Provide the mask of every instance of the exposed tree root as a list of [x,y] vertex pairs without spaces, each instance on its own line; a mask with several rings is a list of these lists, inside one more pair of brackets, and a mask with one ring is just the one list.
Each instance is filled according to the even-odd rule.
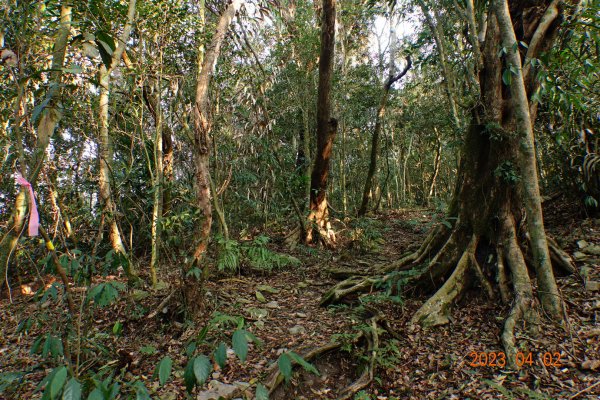
[[501,244],[496,247],[497,263],[497,279],[501,296],[502,301],[504,304],[508,304],[512,297],[508,282],[508,279],[503,257],[504,252]]
[[376,365],[376,361],[378,356],[379,343],[378,326],[378,321],[381,317],[378,315],[370,319],[370,329],[365,336],[368,344],[369,362],[360,377],[350,385],[343,389],[340,393],[337,399],[340,400],[346,400],[352,398],[354,394],[366,387],[372,382]]
[[[362,331],[354,338],[353,343],[358,343],[361,339],[365,339],[367,344],[367,350],[369,357],[369,361],[359,378],[341,391],[337,398],[339,400],[346,400],[351,398],[359,391],[366,387],[372,382],[376,366],[379,346],[379,333],[381,329],[379,323],[383,318],[383,314],[373,311],[375,315],[368,320],[370,326],[370,330]],[[269,394],[273,394],[274,392],[284,380],[283,376],[279,371],[278,366],[275,362],[269,369],[267,373],[269,377],[265,384],[269,390]],[[338,349],[343,345],[339,342],[332,342],[302,354],[302,358],[306,361],[311,361],[317,357]],[[293,360],[293,366],[297,365]],[[384,327],[386,331],[389,329]]]
[[399,260],[388,265],[381,269],[381,272],[385,273],[405,269],[405,267],[422,263],[431,254],[436,251],[439,246],[447,239],[448,233],[448,229],[443,225],[438,225],[437,227],[431,230],[427,237],[416,251],[408,254],[404,256]]
[[[272,394],[283,381],[284,379],[283,375],[279,371],[277,363],[274,363],[269,369],[268,374],[269,378],[264,385],[269,389],[269,394]],[[310,361],[316,357],[327,353],[340,347],[341,347],[342,343],[338,342],[332,342],[322,346],[309,351],[302,355],[302,357],[306,362]],[[296,365],[296,361],[292,361],[293,365]],[[363,336],[359,335],[356,340]]]
[[573,259],[562,249],[554,239],[549,236],[547,236],[552,263],[555,268],[560,267],[565,273],[572,274],[577,272]]
[[353,276],[339,283],[324,294],[319,305],[323,306],[336,303],[343,299],[345,297],[353,293],[358,293],[364,291],[369,288],[373,287],[376,283],[382,281],[376,277],[367,277]]
[[[322,297],[321,306],[338,302],[351,295],[372,290],[374,286],[402,279],[405,286],[414,286],[425,289],[438,288],[434,295],[426,301],[411,319],[410,324],[419,324],[425,327],[447,324],[450,320],[449,311],[475,279],[490,299],[496,298],[498,290],[504,304],[512,303],[501,337],[509,365],[515,368],[517,351],[515,333],[520,324],[524,324],[531,334],[536,334],[539,328],[538,302],[533,292],[533,286],[529,275],[534,269],[528,270],[528,254],[520,247],[517,235],[517,224],[509,207],[503,207],[500,213],[493,218],[500,224],[482,234],[472,233],[473,225],[472,221],[468,221],[463,225],[458,219],[452,231],[446,227],[435,227],[416,251],[405,255],[401,259],[382,268],[374,269],[374,276],[352,276],[337,284]],[[566,272],[576,272],[572,259],[550,237],[548,241],[553,267],[562,269]],[[479,262],[483,256],[488,257],[492,255],[496,266],[497,286],[487,278]],[[356,383],[359,386],[371,382],[364,373]],[[401,272],[412,268],[417,270],[414,272]]]
[[503,221],[503,227],[504,253],[498,256],[504,257],[507,263],[511,268],[515,298],[513,306],[506,321],[501,337],[509,365],[513,368],[517,367],[516,359],[517,351],[515,343],[515,329],[518,322],[522,320],[529,323],[532,331],[536,329],[539,322],[537,316],[534,311],[534,299],[532,286],[529,277],[525,260],[522,252],[517,242],[514,221],[511,216],[506,216]]
[[470,282],[469,276],[468,272],[479,240],[478,236],[472,236],[471,240],[466,250],[461,257],[455,269],[452,274],[440,289],[424,304],[420,308],[411,319],[411,324],[420,324],[426,327],[445,324],[449,322],[449,310],[452,303],[460,297]]
[[485,276],[476,258],[474,253],[469,253],[470,260],[470,264],[474,271],[482,287],[485,291],[487,295],[488,299],[494,299],[495,297],[494,291],[491,284]]

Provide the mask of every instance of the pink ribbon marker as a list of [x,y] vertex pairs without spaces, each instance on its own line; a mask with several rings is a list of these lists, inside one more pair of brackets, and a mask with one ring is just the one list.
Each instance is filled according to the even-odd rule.
[[17,173],[16,178],[16,182],[20,185],[28,188],[30,200],[30,215],[28,229],[28,236],[37,236],[39,227],[39,216],[32,186],[27,180],[22,177],[22,175]]

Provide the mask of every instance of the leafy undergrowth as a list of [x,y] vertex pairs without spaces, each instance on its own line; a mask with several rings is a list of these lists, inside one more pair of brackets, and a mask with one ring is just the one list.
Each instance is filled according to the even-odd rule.
[[[170,399],[186,398],[185,369],[192,354],[204,354],[216,361],[214,350],[223,342],[226,362],[222,368],[214,361],[210,380],[226,383],[243,382],[254,388],[259,382],[266,383],[284,354],[305,354],[334,340],[343,345],[310,361],[321,373],[298,371],[272,394],[273,399],[301,399],[336,398],[340,391],[359,377],[369,357],[358,337],[368,328],[364,318],[374,306],[382,312],[394,336],[381,331],[373,382],[353,397],[359,399],[567,399],[596,399],[600,393],[600,326],[598,320],[600,301],[595,283],[600,281],[599,256],[590,251],[600,244],[599,221],[549,212],[549,230],[570,253],[575,255],[583,276],[559,277],[559,286],[566,300],[567,325],[565,331],[545,321],[538,336],[530,338],[524,330],[517,333],[524,364],[519,372],[496,366],[480,366],[483,357],[497,357],[502,350],[499,338],[508,309],[495,300],[489,301],[476,287],[469,292],[454,311],[450,325],[425,331],[407,326],[408,320],[425,298],[387,298],[375,290],[364,301],[325,308],[319,306],[320,297],[335,281],[332,269],[342,268],[367,271],[376,265],[397,259],[400,253],[422,240],[432,222],[442,222],[439,217],[425,210],[396,212],[348,224],[344,241],[337,252],[300,250],[294,255],[302,264],[268,272],[247,272],[243,267],[237,275],[218,277],[207,284],[207,308],[205,316],[194,324],[186,323],[181,316],[176,294],[170,302],[162,302],[173,290],[168,284],[154,293],[147,291],[119,292],[121,277],[108,276],[97,282],[114,285],[118,298],[104,307],[95,307],[79,321],[68,320],[59,296],[33,300],[33,296],[18,293],[27,286],[16,287],[13,298],[0,300],[0,373],[4,373],[4,392],[0,398],[15,399],[41,398],[39,383],[59,365],[65,364],[61,353],[80,354],[79,375],[85,388],[93,385],[91,378],[102,379],[113,375],[113,382],[119,382],[124,398],[135,398],[135,388],[126,384],[141,381],[153,398]],[[80,341],[69,340],[69,348],[57,349],[63,323],[81,326]],[[248,340],[248,357],[239,357],[239,348],[232,350],[232,335],[241,329],[259,341]],[[24,327],[25,318],[42,315],[43,320]],[[74,287],[77,305],[85,295],[82,291]],[[194,388],[194,398],[207,387]],[[176,282],[176,271],[165,281]],[[52,280],[37,283],[51,288]],[[166,363],[173,372],[166,377]],[[30,351],[37,346],[40,352]]]

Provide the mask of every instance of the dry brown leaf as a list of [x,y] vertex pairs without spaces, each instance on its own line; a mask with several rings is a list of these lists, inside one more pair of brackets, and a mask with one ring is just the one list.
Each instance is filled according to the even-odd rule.
[[583,362],[582,361],[581,367],[582,369],[587,370],[595,370],[600,369],[600,360],[587,360]]

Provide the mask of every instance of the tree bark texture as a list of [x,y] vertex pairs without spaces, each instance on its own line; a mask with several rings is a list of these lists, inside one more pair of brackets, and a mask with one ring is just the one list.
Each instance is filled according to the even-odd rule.
[[336,4],[335,0],[323,0],[322,14],[321,43],[319,66],[319,75],[317,109],[317,148],[314,165],[311,176],[311,184],[306,242],[311,243],[318,240],[329,246],[335,245],[336,238],[329,221],[327,197],[326,195],[330,164],[330,160],[332,153],[334,138],[337,131],[338,120],[331,118],[331,82],[333,73],[335,42],[335,10]]
[[[197,202],[201,213],[202,220],[198,233],[198,242],[195,249],[192,262],[186,272],[184,292],[187,309],[192,316],[197,316],[202,309],[203,299],[203,281],[208,273],[208,267],[202,265],[202,260],[208,246],[212,222],[211,191],[209,163],[210,151],[210,136],[211,126],[209,112],[209,86],[218,57],[229,26],[241,4],[242,0],[233,0],[227,7],[220,17],[212,40],[203,57],[201,50],[199,59],[200,71],[197,80],[195,102],[193,109],[194,131],[194,158],[196,173]],[[199,277],[191,273],[195,267],[202,271]]]
[[133,28],[136,11],[136,0],[130,0],[128,6],[127,21],[118,41],[117,46],[112,55],[109,67],[102,64],[99,70],[98,76],[100,88],[99,103],[99,121],[100,127],[98,135],[99,181],[99,192],[102,205],[102,216],[108,226],[110,243],[113,250],[125,258],[124,270],[130,282],[138,280],[125,248],[116,218],[118,211],[114,199],[111,186],[112,168],[112,151],[109,130],[109,111],[110,81],[112,72],[118,67]]

